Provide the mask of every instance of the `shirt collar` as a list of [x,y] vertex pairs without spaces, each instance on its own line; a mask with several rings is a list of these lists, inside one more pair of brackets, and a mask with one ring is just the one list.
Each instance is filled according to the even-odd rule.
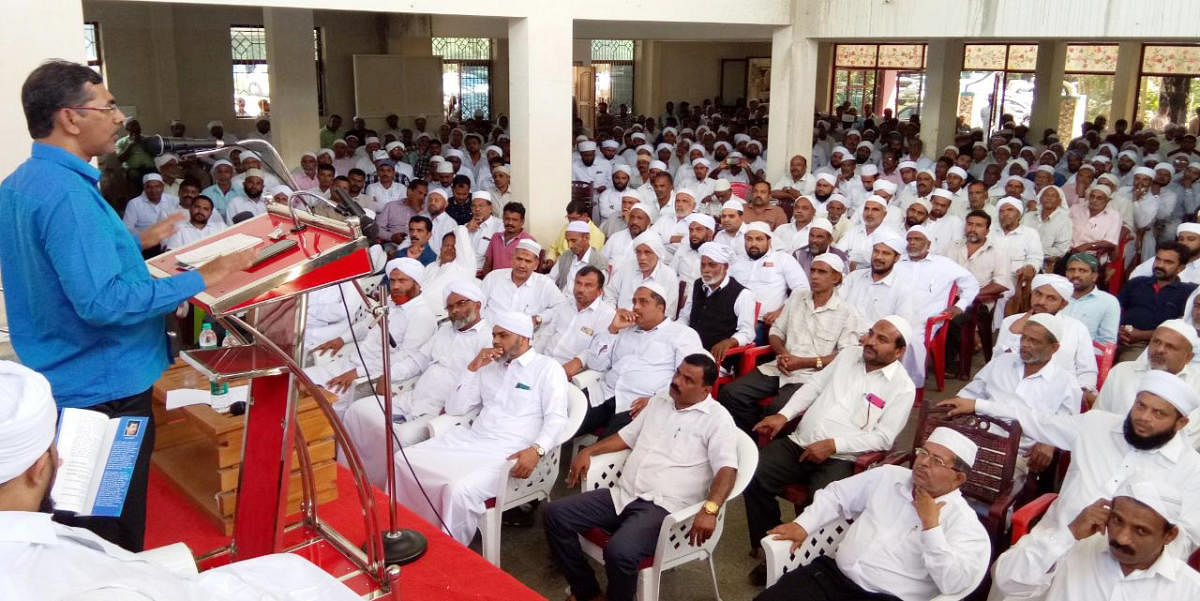
[[531,347],[524,353],[513,360],[516,363],[523,367],[528,366],[531,361],[536,353]]
[[0,524],[4,524],[0,529],[0,542],[32,543],[49,545],[57,542],[57,536],[49,513],[18,511],[1,511],[0,516]]
[[[1162,552],[1153,564],[1144,570],[1135,570],[1127,576],[1121,576],[1123,581],[1150,579],[1159,576],[1173,582],[1177,579],[1182,562],[1174,557],[1165,547]],[[1108,544],[1097,545],[1096,553],[1105,557],[1107,562],[1110,562],[1115,570],[1121,570],[1120,566],[1110,554]],[[1099,534],[1095,536],[1105,536]]]
[[[677,412],[683,412],[695,410],[706,414],[710,413],[717,404],[711,395],[709,395],[704,400],[683,409],[673,409]],[[673,403],[673,402],[668,395],[667,400]]]
[[61,148],[40,142],[34,141],[32,149],[32,157],[52,162],[67,168],[78,173],[88,180],[93,184],[98,183],[100,176],[100,171],[89,163]]
[[1120,442],[1131,450],[1146,453],[1159,453],[1174,464],[1178,461],[1185,448],[1182,438],[1182,434],[1177,432],[1169,441],[1159,448],[1145,451],[1140,451],[1128,444],[1124,437],[1124,426],[1125,418],[1114,420],[1111,432]]
[[707,291],[710,295],[722,289],[727,286],[730,280],[730,277],[727,272],[724,278],[719,285],[714,288],[710,287],[706,284],[703,285]]

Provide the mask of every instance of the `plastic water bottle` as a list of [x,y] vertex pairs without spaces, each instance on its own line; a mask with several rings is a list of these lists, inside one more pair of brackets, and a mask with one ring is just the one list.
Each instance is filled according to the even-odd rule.
[[[213,408],[218,411],[225,410],[229,404],[228,399],[228,395],[229,387],[227,382],[219,382],[216,380],[210,380],[210,403]],[[218,347],[218,339],[215,331],[213,331],[211,323],[204,323],[198,340],[198,344],[201,349],[214,349]]]
[[212,330],[212,323],[203,323],[201,332],[198,341],[198,345],[200,349],[210,349],[218,347],[218,338],[216,332]]

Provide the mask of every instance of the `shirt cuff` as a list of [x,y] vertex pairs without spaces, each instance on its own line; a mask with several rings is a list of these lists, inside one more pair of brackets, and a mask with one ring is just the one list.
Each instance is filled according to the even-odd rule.
[[945,532],[940,522],[939,525],[921,532],[920,536],[923,546],[927,549],[946,549],[950,546],[945,536]]
[[198,270],[192,270],[173,276],[179,284],[180,293],[186,293],[188,299],[204,291],[206,288],[203,278]]

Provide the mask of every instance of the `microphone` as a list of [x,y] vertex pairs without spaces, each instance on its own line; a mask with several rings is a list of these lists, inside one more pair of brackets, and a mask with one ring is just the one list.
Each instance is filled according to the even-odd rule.
[[143,139],[142,144],[144,149],[155,156],[170,152],[175,153],[187,153],[211,150],[221,148],[225,145],[223,141],[206,139],[164,137],[159,134],[153,137]]
[[376,240],[378,233],[378,225],[368,216],[360,205],[352,200],[347,192],[336,186],[331,189],[331,196],[341,207],[343,211],[358,218],[364,235],[369,240],[373,242]]

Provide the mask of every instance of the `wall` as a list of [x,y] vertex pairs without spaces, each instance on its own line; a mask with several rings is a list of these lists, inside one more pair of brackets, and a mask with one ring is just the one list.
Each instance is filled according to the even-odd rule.
[[720,94],[721,60],[771,56],[771,44],[767,42],[683,42],[665,41],[654,43],[648,60],[653,61],[652,70],[645,69],[642,64],[637,65],[635,75],[637,87],[647,86],[647,95],[638,94],[639,104],[637,112],[649,115],[659,114],[667,100],[677,101],[684,100],[694,103]]

